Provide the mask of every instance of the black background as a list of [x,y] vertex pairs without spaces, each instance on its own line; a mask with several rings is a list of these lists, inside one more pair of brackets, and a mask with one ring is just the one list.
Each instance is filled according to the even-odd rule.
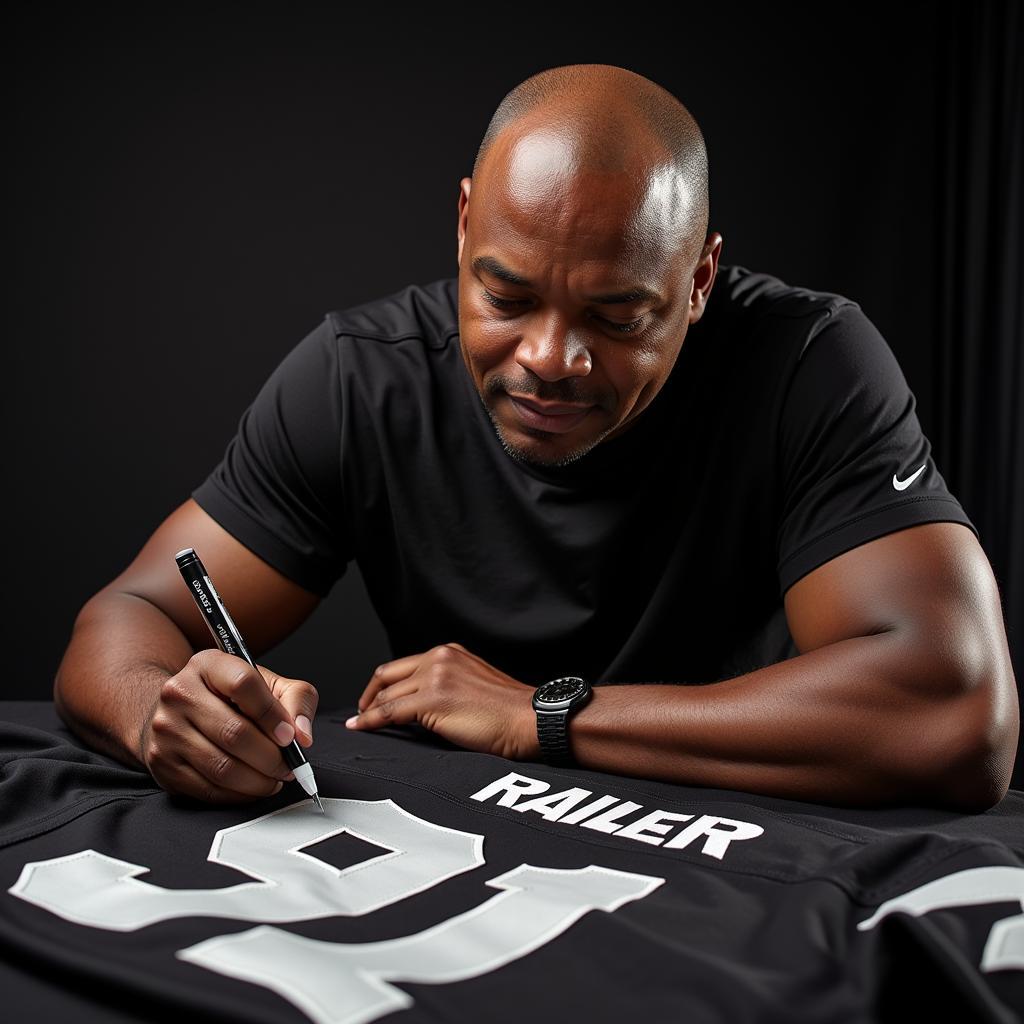
[[[795,284],[839,292],[857,300],[890,343],[912,388],[937,465],[973,520],[979,516],[943,459],[932,343],[940,310],[930,255],[937,243],[935,157],[941,117],[935,98],[955,8],[923,3],[821,7],[819,5],[673,5],[669,21],[634,5],[601,17],[593,7],[562,15],[552,6],[453,7],[417,16],[304,6],[87,10],[59,16],[28,6],[14,17],[9,68],[15,77],[9,200],[16,259],[9,302],[8,453],[8,662],[4,698],[46,698],[81,604],[127,565],[159,522],[181,503],[219,459],[244,409],[281,358],[327,312],[455,273],[458,181],[467,174],[488,119],[505,93],[528,75],[555,64],[613,63],[647,76],[680,97],[702,125],[711,159],[711,228],[724,234],[723,262],[771,273]],[[262,662],[317,684],[325,707],[353,701],[388,648],[354,565],[307,623]]]

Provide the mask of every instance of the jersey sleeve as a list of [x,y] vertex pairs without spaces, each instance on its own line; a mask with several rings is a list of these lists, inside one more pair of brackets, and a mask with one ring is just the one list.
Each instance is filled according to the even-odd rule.
[[244,412],[220,462],[190,495],[200,506],[241,543],[294,582],[323,597],[345,571],[352,556],[344,516],[341,474],[343,412],[338,340],[328,317],[285,356]]
[[777,569],[781,593],[813,569],[852,548],[905,527],[933,521],[956,521],[979,533],[939,473],[915,411],[916,400],[895,357],[885,339],[857,305],[847,303],[834,311],[822,328],[806,340],[791,377],[781,411],[777,449],[782,480],[781,512],[778,528]]

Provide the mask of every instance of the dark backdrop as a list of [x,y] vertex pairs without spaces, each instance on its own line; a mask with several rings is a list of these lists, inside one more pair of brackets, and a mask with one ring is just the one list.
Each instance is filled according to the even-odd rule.
[[[4,698],[46,698],[80,604],[127,565],[149,534],[214,465],[264,378],[325,312],[455,273],[458,180],[468,172],[488,118],[506,91],[537,70],[564,63],[611,62],[648,76],[680,97],[702,124],[711,158],[711,228],[724,234],[723,260],[857,299],[889,341],[911,385],[940,470],[978,527],[999,581],[1019,680],[1023,677],[1021,538],[1024,419],[1014,406],[1024,384],[1021,350],[1020,21],[1017,4],[851,4],[831,7],[776,5],[676,5],[670,22],[625,7],[611,23],[582,8],[571,19],[545,7],[458,8],[421,22],[312,8],[161,8],[160,14],[93,10],[54,17],[38,4],[15,14],[10,208],[16,260],[9,302],[7,402],[9,668]],[[353,700],[388,649],[355,565],[303,627],[263,661],[317,683],[326,706]]]

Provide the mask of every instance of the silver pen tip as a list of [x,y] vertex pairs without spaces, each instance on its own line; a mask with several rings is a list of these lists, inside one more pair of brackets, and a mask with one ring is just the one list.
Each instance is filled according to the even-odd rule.
[[326,815],[326,813],[319,798],[318,794],[313,794],[312,798],[315,802],[317,806],[322,814]]

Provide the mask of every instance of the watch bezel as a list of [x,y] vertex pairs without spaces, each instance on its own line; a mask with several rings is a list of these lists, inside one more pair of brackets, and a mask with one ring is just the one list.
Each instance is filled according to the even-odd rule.
[[[546,682],[537,687],[533,695],[533,708],[539,713],[558,713],[568,710],[589,696],[591,689],[590,685],[583,677],[573,676],[563,676]],[[567,697],[554,701],[546,701],[543,694],[546,689],[554,687],[569,681],[579,682],[576,690]]]

